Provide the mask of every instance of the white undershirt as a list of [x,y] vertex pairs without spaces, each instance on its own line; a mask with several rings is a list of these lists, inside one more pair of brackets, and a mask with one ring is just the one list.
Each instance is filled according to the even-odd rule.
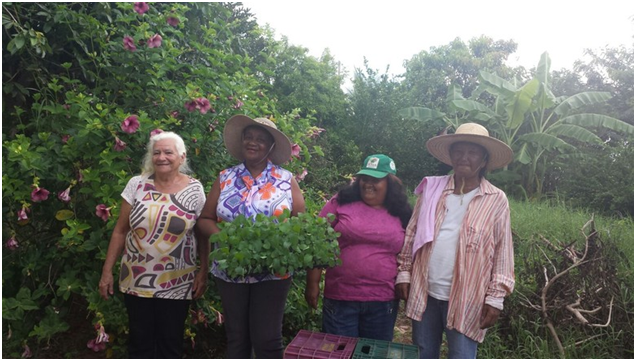
[[477,192],[477,188],[462,195],[449,194],[446,199],[446,213],[437,237],[434,241],[433,248],[428,268],[428,294],[433,297],[439,300],[445,301],[449,300],[451,286],[452,282],[456,251],[462,222],[470,202]]

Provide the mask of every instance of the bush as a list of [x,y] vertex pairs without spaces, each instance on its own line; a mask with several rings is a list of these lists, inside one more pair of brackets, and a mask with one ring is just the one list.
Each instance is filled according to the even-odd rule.
[[[268,116],[300,147],[306,149],[305,141],[311,141],[310,121],[293,114],[280,114],[247,65],[252,60],[243,54],[239,40],[255,27],[247,20],[238,21],[232,4],[210,3],[154,3],[145,11],[132,3],[8,3],[2,7],[5,30],[3,60],[3,174],[2,189],[4,250],[3,255],[3,355],[15,357],[28,348],[38,357],[38,344],[45,349],[53,337],[69,328],[68,313],[73,297],[85,298],[89,312],[88,323],[96,325],[96,335],[86,335],[87,341],[104,332],[111,334],[108,355],[121,356],[127,330],[127,319],[120,293],[107,302],[98,297],[97,287],[111,232],[119,214],[120,194],[130,177],[138,173],[149,135],[157,129],[176,132],[185,140],[191,167],[205,186],[209,187],[220,170],[235,163],[225,151],[221,135],[225,120],[237,113],[253,116]],[[219,302],[210,286],[205,298],[197,302],[195,313],[202,309],[206,323],[216,321]],[[295,159],[285,167],[300,174],[309,156]],[[202,322],[189,326],[187,334],[193,339]]]

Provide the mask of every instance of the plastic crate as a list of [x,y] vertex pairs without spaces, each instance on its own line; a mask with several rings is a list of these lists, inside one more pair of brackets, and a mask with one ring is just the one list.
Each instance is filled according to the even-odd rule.
[[288,359],[350,359],[353,353],[358,339],[353,337],[347,337],[304,330],[300,330],[293,340],[289,343],[285,350],[283,358]]
[[352,359],[419,359],[419,347],[412,345],[408,345],[364,338],[359,338]]

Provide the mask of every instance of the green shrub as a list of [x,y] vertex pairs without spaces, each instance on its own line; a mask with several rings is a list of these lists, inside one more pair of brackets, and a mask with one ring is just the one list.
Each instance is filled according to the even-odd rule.
[[[123,356],[127,327],[127,317],[120,293],[106,302],[99,297],[97,287],[110,236],[119,214],[120,194],[130,177],[140,172],[141,162],[150,133],[156,129],[176,132],[184,138],[194,175],[208,188],[221,170],[235,163],[225,150],[221,134],[225,120],[235,114],[270,117],[289,138],[303,149],[307,149],[313,138],[310,121],[295,114],[280,114],[248,65],[251,61],[242,48],[241,39],[250,35],[256,25],[240,15],[231,3],[152,3],[144,14],[136,13],[133,3],[5,3],[3,7],[4,44],[3,59],[2,229],[5,246],[3,253],[3,355],[18,357],[28,346],[37,358],[55,336],[69,328],[68,314],[75,296],[87,301],[86,322],[109,333],[108,356]],[[197,301],[194,312],[203,311],[207,323],[214,323],[220,306],[213,287],[209,287],[204,299]],[[297,175],[304,169],[312,154],[304,154],[284,166]],[[190,322],[186,334],[193,339],[202,322]],[[96,338],[97,334],[88,334],[85,341]]]
[[337,240],[339,233],[335,232],[326,219],[306,213],[301,213],[297,216],[291,217],[288,208],[281,215],[269,217],[259,213],[254,220],[241,215],[237,217],[231,222],[220,222],[218,225],[221,231],[210,236],[210,242],[215,245],[215,249],[211,252],[210,258],[218,263],[219,269],[224,270],[230,278],[243,277],[250,274],[263,273],[269,273],[283,275],[290,272],[318,267],[332,267],[336,265],[339,252]]

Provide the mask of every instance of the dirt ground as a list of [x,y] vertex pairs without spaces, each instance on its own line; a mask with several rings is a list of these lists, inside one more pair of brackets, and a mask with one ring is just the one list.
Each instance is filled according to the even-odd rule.
[[401,300],[400,308],[394,329],[394,337],[393,342],[398,343],[412,345],[412,333],[411,320],[405,316],[405,302]]

